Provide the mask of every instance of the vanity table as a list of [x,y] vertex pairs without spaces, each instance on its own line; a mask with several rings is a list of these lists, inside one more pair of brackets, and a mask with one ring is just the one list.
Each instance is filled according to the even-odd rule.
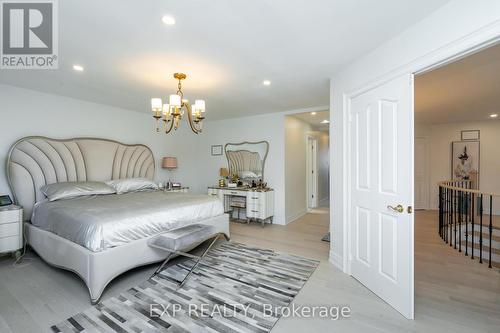
[[232,211],[231,203],[232,197],[238,197],[245,198],[246,207],[241,207],[241,210],[245,212],[245,216],[247,223],[252,220],[256,220],[262,223],[262,227],[267,223],[273,223],[274,207],[274,189],[259,189],[243,187],[233,188],[213,186],[208,188],[208,194],[210,195],[217,196],[223,204],[225,213]]
[[[246,141],[238,143],[227,143],[224,148],[228,164],[228,178],[239,182],[237,183],[244,186],[234,187],[213,186],[208,188],[208,195],[217,196],[224,206],[224,211],[233,217],[234,213],[238,213],[238,220],[244,220],[248,223],[253,220],[261,222],[263,227],[267,223],[273,223],[274,207],[274,190],[266,187],[264,181],[264,171],[265,163],[269,150],[269,143],[266,141],[250,142]],[[262,185],[262,187],[251,187],[257,184]]]

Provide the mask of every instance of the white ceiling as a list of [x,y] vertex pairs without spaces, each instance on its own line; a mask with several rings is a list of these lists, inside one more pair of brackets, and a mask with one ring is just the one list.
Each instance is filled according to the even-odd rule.
[[442,123],[471,121],[490,120],[489,115],[495,113],[500,114],[500,45],[496,45],[465,58],[416,77],[415,84],[415,118],[417,123]]
[[291,115],[292,116],[297,118],[307,123],[312,126],[313,129],[321,131],[329,131],[329,124],[322,124],[321,121],[330,119],[329,111],[318,111],[320,112],[315,112],[314,116],[311,112],[299,113]]
[[[176,83],[171,77],[172,72],[183,71],[189,75],[184,87],[186,99],[206,98],[209,120],[324,105],[329,105],[329,77],[343,66],[389,39],[443,5],[448,0],[355,0],[197,0],[169,1],[105,0],[65,0],[59,2],[60,69],[54,71],[6,70],[0,71],[0,83],[4,83],[116,106],[137,111],[149,112],[150,98],[157,96],[164,97],[175,91]],[[165,26],[160,17],[169,13],[176,18],[176,26]],[[75,62],[86,67],[83,73],[73,72],[72,67]],[[273,83],[267,88],[261,84],[265,78]]]

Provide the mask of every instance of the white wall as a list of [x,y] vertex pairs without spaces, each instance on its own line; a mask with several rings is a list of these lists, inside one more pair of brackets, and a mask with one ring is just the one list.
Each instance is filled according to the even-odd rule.
[[[466,130],[475,129],[480,130],[480,190],[486,192],[500,193],[500,121],[494,120],[490,121],[470,122],[427,125],[416,125],[415,134],[419,136],[427,137],[429,145],[430,154],[429,169],[429,187],[430,209],[438,209],[438,188],[437,183],[451,178],[451,141],[461,141],[461,131]],[[500,214],[499,199],[494,202],[495,213]],[[489,204],[485,201],[485,209],[489,208]]]
[[337,162],[331,163],[331,201],[330,228],[332,236],[330,259],[335,265],[347,271],[347,239],[344,232],[348,222],[345,217],[346,198],[343,191],[347,186],[345,174],[346,132],[343,128],[346,124],[344,110],[345,95],[381,78],[392,74],[420,69],[422,65],[429,62],[431,57],[433,62],[443,61],[453,53],[458,53],[474,47],[479,43],[498,37],[500,33],[500,1],[494,0],[473,1],[463,0],[454,0],[446,4],[430,15],[397,36],[334,75],[331,80],[330,111],[331,109],[330,141],[332,149],[332,160]]
[[275,192],[275,209],[274,224],[285,224],[285,175],[284,171],[285,147],[284,113],[270,114],[216,121],[207,121],[202,134],[198,138],[197,146],[191,147],[196,151],[197,159],[195,169],[197,174],[196,185],[192,185],[197,192],[206,193],[208,186],[217,185],[219,177],[219,169],[227,166],[227,160],[225,155],[219,156],[211,156],[211,145],[224,145],[228,143],[236,143],[244,141],[269,141],[269,153],[265,164],[264,179]]
[[329,196],[329,169],[328,171],[329,160],[328,133],[316,131],[307,123],[293,116],[285,116],[285,184],[286,192],[285,196],[286,220],[289,223],[304,215],[307,211],[307,137],[311,136],[317,139],[317,160],[318,192],[318,204]]
[[160,160],[162,156],[169,155],[178,156],[180,169],[174,172],[174,178],[182,182],[188,182],[191,176],[197,169],[194,161],[195,155],[184,154],[183,146],[194,146],[195,137],[182,129],[174,135],[157,134],[154,130],[154,120],[149,114],[130,111],[60,96],[52,95],[5,85],[0,85],[0,131],[1,135],[0,146],[0,194],[10,193],[6,179],[5,163],[10,146],[19,139],[26,136],[45,136],[55,138],[92,137],[107,138],[130,144],[139,143],[148,145],[152,150],[156,159],[156,179],[167,179],[166,171],[160,168]]
[[311,126],[305,122],[292,116],[287,116],[285,119],[285,184],[286,192],[285,197],[286,219],[288,224],[307,213],[307,181],[306,177],[307,173],[307,134],[312,131]]

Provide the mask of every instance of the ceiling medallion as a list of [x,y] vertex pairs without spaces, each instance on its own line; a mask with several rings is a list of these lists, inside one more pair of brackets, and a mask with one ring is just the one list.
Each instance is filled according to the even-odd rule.
[[202,122],[205,118],[205,100],[195,100],[195,104],[191,106],[188,100],[183,98],[182,85],[182,80],[186,79],[186,74],[182,73],[174,73],[173,77],[178,80],[178,89],[176,94],[170,95],[168,104],[163,104],[162,99],[160,98],[151,98],[151,108],[153,113],[153,117],[156,119],[156,131],[159,132],[159,121],[163,119],[165,132],[166,134],[170,133],[173,129],[177,130],[181,120],[187,110],[187,112],[189,125],[194,133],[198,134],[202,132]]

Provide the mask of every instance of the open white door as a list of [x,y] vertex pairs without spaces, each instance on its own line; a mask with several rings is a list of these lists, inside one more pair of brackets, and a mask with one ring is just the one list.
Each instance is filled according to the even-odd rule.
[[350,269],[352,276],[392,306],[406,317],[412,319],[414,314],[413,233],[413,126],[413,74],[407,74],[349,98],[350,144],[350,189],[349,213],[350,229]]
[[312,209],[318,207],[318,185],[317,162],[317,139],[313,137],[307,136],[307,144],[306,161],[307,165],[306,169],[307,195],[307,205],[308,209]]

